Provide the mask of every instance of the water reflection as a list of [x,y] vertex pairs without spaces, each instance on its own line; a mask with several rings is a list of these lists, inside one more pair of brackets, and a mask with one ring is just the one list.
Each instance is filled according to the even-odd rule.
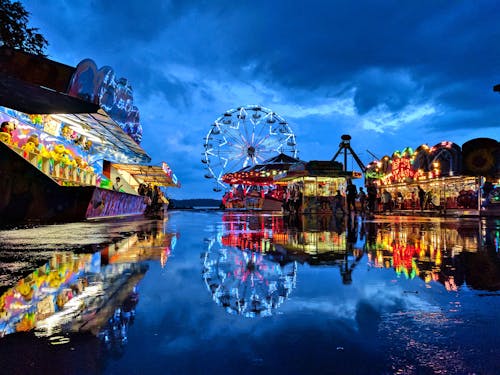
[[110,244],[93,253],[56,252],[49,261],[5,291],[0,298],[0,337],[17,332],[34,331],[37,337],[47,337],[50,343],[54,345],[68,343],[70,333],[90,333],[100,339],[109,350],[116,352],[126,344],[128,327],[133,323],[136,305],[139,297],[138,284],[148,270],[147,260],[158,260],[163,268],[176,242],[177,233],[165,233],[163,221],[146,223],[134,234]]
[[[494,373],[498,366],[498,298],[499,261],[498,244],[500,221],[411,219],[407,218],[379,218],[375,221],[364,221],[357,218],[306,217],[285,219],[279,216],[196,211],[170,212],[169,222],[150,227],[134,223],[113,231],[121,238],[93,253],[81,248],[77,251],[47,250],[44,255],[53,255],[50,261],[31,266],[36,272],[4,292],[3,302],[10,298],[8,309],[2,301],[2,331],[4,336],[0,341],[0,372],[15,373],[156,373],[319,373],[326,372],[347,374],[418,373]],[[43,277],[58,282],[34,286]],[[183,239],[176,244],[175,227],[182,231]],[[25,283],[31,288],[17,288]]]
[[495,291],[500,289],[500,274],[498,246],[498,239],[499,227],[498,222],[467,222],[457,221],[447,222],[436,221],[425,223],[399,222],[393,223],[365,223],[367,237],[366,248],[368,252],[370,266],[378,268],[392,268],[398,276],[403,276],[409,279],[419,278],[427,283],[436,282],[440,283],[449,291],[457,291],[459,287],[467,285],[473,289]]
[[354,215],[340,218],[317,215],[289,218],[271,215],[254,215],[226,212],[216,235],[208,241],[208,249],[202,256],[204,281],[215,302],[225,308],[228,312],[251,317],[269,315],[289,296],[296,283],[296,278],[300,277],[296,264],[307,264],[312,267],[338,267],[343,285],[350,285],[353,281],[353,273],[366,253],[369,268],[393,269],[397,277],[403,277],[409,280],[420,279],[427,283],[440,283],[449,291],[457,291],[462,285],[481,290],[495,291],[500,289],[499,244],[499,221],[489,222],[454,220],[429,220],[425,222],[405,220],[370,222]]
[[209,240],[207,251],[202,254],[203,269],[202,275],[207,288],[210,292],[214,301],[229,313],[241,315],[248,317],[269,316],[290,294],[296,283],[296,273],[297,267],[295,262],[280,264],[280,257],[271,246],[272,224],[270,229],[266,228],[262,217],[251,216],[225,215],[217,237]]

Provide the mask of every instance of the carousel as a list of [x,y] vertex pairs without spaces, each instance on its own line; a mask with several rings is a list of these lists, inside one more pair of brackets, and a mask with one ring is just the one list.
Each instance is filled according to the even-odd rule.
[[284,194],[284,189],[274,181],[275,176],[284,173],[294,165],[300,163],[300,160],[282,153],[278,155],[266,160],[259,164],[245,167],[236,172],[223,174],[222,181],[231,187],[229,191],[223,196],[223,204],[226,209],[236,208],[251,209],[255,209],[267,211],[281,211]]

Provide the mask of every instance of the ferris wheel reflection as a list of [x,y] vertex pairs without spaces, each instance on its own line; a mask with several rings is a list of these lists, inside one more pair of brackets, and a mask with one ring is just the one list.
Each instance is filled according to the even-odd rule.
[[[202,255],[203,270],[202,275],[206,286],[214,301],[229,313],[247,317],[270,316],[290,295],[296,284],[298,264],[307,263],[312,266],[325,266],[339,267],[343,284],[350,284],[352,280],[352,272],[363,255],[362,247],[357,246],[358,231],[357,222],[348,220],[336,223],[334,229],[322,227],[324,223],[290,223],[280,215],[257,215],[229,212],[224,214],[221,225],[216,235],[208,241],[207,249]],[[318,224],[321,228],[313,227]]]
[[417,282],[441,284],[446,291],[456,291],[465,284],[479,290],[499,290],[497,261],[499,222],[478,225],[453,221],[432,221],[418,222],[410,219],[367,221],[357,215],[340,217],[307,215],[289,218],[279,215],[236,212],[225,212],[215,235],[207,241],[207,247],[201,257],[203,265],[202,277],[214,301],[228,312],[248,317],[269,316],[287,299],[295,288],[300,265],[327,267],[338,269],[342,285],[351,285],[355,280],[355,271],[362,260],[368,269],[383,268],[399,277]]

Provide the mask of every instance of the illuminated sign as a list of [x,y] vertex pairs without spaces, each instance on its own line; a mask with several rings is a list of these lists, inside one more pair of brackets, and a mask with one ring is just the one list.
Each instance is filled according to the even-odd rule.
[[414,178],[415,172],[412,167],[410,159],[404,157],[402,158],[396,158],[392,160],[392,180],[396,182],[402,182],[409,178]]
[[166,176],[172,177],[173,172],[170,167],[169,167],[167,163],[163,162],[162,163],[162,167],[163,171],[168,175]]

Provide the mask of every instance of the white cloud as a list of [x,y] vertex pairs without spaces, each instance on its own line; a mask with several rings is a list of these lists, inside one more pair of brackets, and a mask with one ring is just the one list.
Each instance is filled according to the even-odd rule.
[[396,112],[390,111],[386,105],[384,104],[378,106],[359,118],[364,129],[368,130],[372,130],[379,133],[383,133],[387,131],[397,131],[405,125],[421,120],[427,116],[433,115],[438,113],[433,104],[429,103],[423,103],[416,105],[408,105],[401,110]]

